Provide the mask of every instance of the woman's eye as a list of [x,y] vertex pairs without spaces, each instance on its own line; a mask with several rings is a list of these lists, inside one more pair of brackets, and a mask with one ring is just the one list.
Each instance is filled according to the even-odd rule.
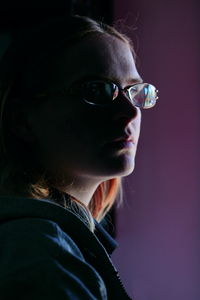
[[99,88],[97,84],[96,83],[92,83],[90,87],[90,90],[93,95],[99,95]]
[[100,88],[98,84],[94,83],[93,83],[89,85],[88,90],[88,91],[91,95],[92,97],[92,95],[97,96],[99,96],[100,92]]

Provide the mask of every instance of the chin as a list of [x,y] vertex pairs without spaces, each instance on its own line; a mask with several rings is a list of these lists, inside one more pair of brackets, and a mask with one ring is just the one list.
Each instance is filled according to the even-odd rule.
[[126,157],[127,158],[121,157],[122,158],[117,157],[119,158],[111,161],[107,167],[107,175],[111,175],[113,177],[122,177],[130,175],[134,170],[135,166],[135,161],[133,158],[129,159]]
[[130,175],[134,170],[135,168],[135,163],[131,165],[130,164],[129,168],[127,168],[122,171],[122,176],[121,174],[122,177]]

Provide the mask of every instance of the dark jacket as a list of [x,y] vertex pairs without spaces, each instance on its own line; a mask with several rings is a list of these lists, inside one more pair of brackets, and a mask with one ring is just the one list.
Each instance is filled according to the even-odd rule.
[[96,228],[94,233],[91,232],[81,219],[69,210],[61,206],[49,201],[38,199],[32,199],[16,197],[0,197],[0,300],[7,300],[22,299],[31,300],[105,300],[131,299],[125,291],[122,285],[117,271],[111,261],[110,256],[117,244],[102,226],[95,220]]

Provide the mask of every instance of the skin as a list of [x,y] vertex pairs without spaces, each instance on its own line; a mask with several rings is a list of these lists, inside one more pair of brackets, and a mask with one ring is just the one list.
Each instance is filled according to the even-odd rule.
[[[27,131],[26,139],[32,139],[37,146],[37,156],[41,163],[53,174],[60,174],[61,180],[57,187],[62,190],[81,201],[87,205],[99,184],[104,181],[113,178],[125,176],[129,175],[134,170],[137,145],[140,132],[141,116],[140,109],[133,106],[124,94],[122,92],[110,107],[103,107],[93,106],[86,103],[77,97],[59,95],[50,97],[45,101],[41,101],[37,108],[30,110],[27,114],[27,122],[26,131],[23,127],[23,132]],[[64,86],[67,88],[73,83],[89,75],[93,78],[102,78],[110,80],[122,88],[127,87],[142,80],[136,68],[135,63],[130,48],[126,43],[115,37],[107,34],[99,34],[98,37],[89,35],[56,58],[51,67],[52,68],[51,77],[49,81],[49,90],[62,91]],[[134,137],[134,145],[130,148],[115,149],[106,147],[106,143],[127,133]]]

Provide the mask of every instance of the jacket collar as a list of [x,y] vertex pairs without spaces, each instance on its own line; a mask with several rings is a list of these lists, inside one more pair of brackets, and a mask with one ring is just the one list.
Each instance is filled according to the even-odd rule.
[[0,222],[8,221],[14,219],[18,219],[26,217],[36,217],[49,219],[56,222],[60,226],[76,240],[80,240],[80,236],[84,236],[84,240],[86,243],[86,237],[93,245],[97,245],[96,242],[100,243],[110,256],[118,245],[118,244],[111,236],[103,227],[103,226],[94,219],[95,225],[95,230],[93,234],[80,218],[69,210],[49,200],[37,199],[18,197],[0,196]]
[[103,245],[107,252],[111,255],[113,252],[118,246],[118,244],[104,228],[101,224],[94,219],[95,225],[95,229],[94,233]]

